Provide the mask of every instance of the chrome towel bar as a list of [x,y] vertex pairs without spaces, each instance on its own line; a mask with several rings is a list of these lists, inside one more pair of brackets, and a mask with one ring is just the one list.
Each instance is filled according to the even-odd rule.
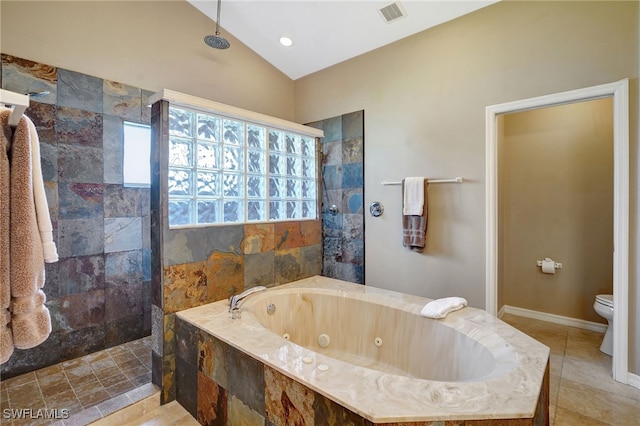
[[[426,181],[429,183],[462,183],[463,181],[463,177],[455,177],[457,178],[449,179],[430,179]],[[381,182],[381,184],[386,186],[387,185],[400,185],[403,183],[400,181],[385,181]]]

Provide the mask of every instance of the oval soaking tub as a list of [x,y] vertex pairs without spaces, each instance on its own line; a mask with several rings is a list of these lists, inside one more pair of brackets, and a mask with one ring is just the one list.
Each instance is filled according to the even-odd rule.
[[468,307],[452,313],[440,321],[419,316],[420,309],[431,299],[316,276],[253,294],[240,303],[241,318],[231,319],[226,300],[179,312],[178,317],[294,381],[374,423],[485,419],[536,419],[536,423],[548,421],[548,405],[547,401],[549,348],[483,311]]

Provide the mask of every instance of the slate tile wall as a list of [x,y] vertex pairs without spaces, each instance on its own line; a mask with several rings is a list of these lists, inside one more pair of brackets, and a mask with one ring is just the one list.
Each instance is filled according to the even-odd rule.
[[[307,124],[325,131],[321,142],[323,155],[322,166],[322,195],[323,245],[324,249],[322,275],[356,283],[364,284],[364,114],[364,110],[351,113]],[[328,211],[332,203],[338,207],[338,213],[334,215]]]
[[28,350],[16,350],[10,360],[0,368],[3,378],[31,371],[148,335],[151,329],[151,270],[149,189],[123,188],[122,165],[122,120],[150,124],[150,112],[147,106],[148,91],[76,72],[8,55],[2,53],[2,88],[20,93],[42,90],[50,91],[49,95],[33,99],[26,113],[36,125],[40,142],[43,177],[60,260],[56,263],[46,265],[46,283],[44,288],[52,318],[52,334],[41,346]]
[[[197,408],[195,397],[186,393],[184,384],[194,385],[201,382],[215,393],[218,388],[195,373],[191,361],[187,362],[177,351],[175,339],[181,331],[176,326],[175,313],[182,310],[225,299],[248,288],[260,285],[269,287],[320,274],[322,270],[322,241],[321,220],[229,225],[192,228],[169,229],[167,219],[167,194],[168,116],[169,103],[158,100],[152,107],[152,125],[154,137],[152,159],[152,183],[150,199],[152,260],[152,331],[153,335],[152,382],[162,388],[161,401],[165,403],[177,398],[193,414]],[[236,404],[233,409],[241,409]],[[176,367],[180,373],[175,375]],[[235,357],[229,357],[236,363]]]

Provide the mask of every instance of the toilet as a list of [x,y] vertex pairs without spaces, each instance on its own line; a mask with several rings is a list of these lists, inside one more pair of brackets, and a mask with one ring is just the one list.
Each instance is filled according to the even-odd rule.
[[597,295],[594,305],[594,310],[602,317],[608,321],[608,326],[604,338],[600,347],[600,350],[606,354],[612,356],[613,354],[613,295],[605,294]]

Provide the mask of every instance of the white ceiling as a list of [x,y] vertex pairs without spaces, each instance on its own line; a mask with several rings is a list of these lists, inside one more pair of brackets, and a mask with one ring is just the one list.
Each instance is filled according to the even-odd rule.
[[[499,0],[399,0],[408,15],[387,24],[378,10],[394,2],[390,0],[381,1],[367,0],[222,0],[220,25],[222,37],[228,32],[292,79],[296,79],[367,52],[494,3]],[[186,0],[213,20],[210,34],[214,34],[218,0]],[[283,35],[293,39],[293,47],[284,47],[278,41]]]

